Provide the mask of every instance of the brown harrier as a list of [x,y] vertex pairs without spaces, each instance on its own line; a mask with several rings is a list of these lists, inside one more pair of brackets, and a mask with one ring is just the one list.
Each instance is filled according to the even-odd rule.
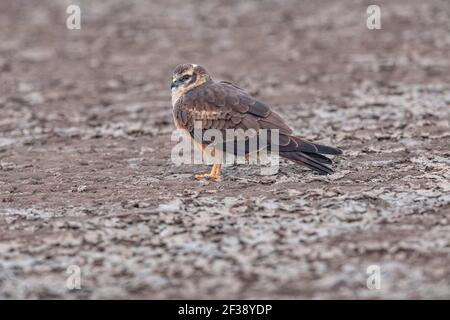
[[[332,174],[331,160],[322,154],[339,155],[343,152],[339,149],[310,142],[294,135],[292,130],[288,127],[278,114],[270,110],[270,108],[247,93],[242,89],[227,81],[214,82],[204,67],[192,64],[181,64],[176,67],[173,73],[171,88],[174,120],[177,128],[185,129],[203,150],[211,142],[200,139],[194,135],[194,122],[200,122],[203,130],[214,129],[223,131],[229,129],[256,129],[279,130],[278,150],[280,156],[309,167],[320,174]],[[219,179],[220,175],[221,163],[214,164],[210,173],[194,176],[198,179],[203,178]],[[259,148],[268,146],[257,146]]]

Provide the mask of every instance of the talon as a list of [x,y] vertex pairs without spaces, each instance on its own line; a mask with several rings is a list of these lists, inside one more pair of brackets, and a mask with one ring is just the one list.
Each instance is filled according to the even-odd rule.
[[207,173],[203,174],[199,174],[195,175],[195,179],[199,180],[204,179],[210,179],[217,180],[221,178],[221,175],[215,175],[210,173]]
[[218,180],[222,177],[221,176],[220,174],[215,174],[217,175],[210,175],[210,178],[214,180]]
[[199,179],[204,179],[208,178],[210,174],[208,173],[204,173],[206,174],[197,174],[195,175],[195,179],[201,180]]
[[200,174],[195,175],[195,179],[199,180],[202,179],[209,179],[218,180],[221,178],[221,174],[220,171],[221,165],[219,164],[214,164],[210,173]]

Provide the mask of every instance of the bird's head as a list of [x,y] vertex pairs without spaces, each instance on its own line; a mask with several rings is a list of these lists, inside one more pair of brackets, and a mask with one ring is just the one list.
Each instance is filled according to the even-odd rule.
[[191,89],[211,80],[211,78],[205,68],[194,64],[180,64],[174,69],[172,79],[171,88],[172,92],[175,91],[182,93],[189,91]]

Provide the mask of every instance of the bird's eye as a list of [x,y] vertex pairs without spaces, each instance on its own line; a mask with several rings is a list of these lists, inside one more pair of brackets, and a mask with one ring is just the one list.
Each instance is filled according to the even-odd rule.
[[191,76],[189,75],[186,75],[182,76],[180,80],[183,82],[185,82],[191,78]]

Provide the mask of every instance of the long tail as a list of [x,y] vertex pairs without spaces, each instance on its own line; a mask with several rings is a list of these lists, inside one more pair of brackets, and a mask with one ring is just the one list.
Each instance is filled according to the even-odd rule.
[[333,161],[322,154],[333,155],[339,155],[343,153],[340,149],[328,146],[317,144],[307,141],[301,139],[297,137],[289,137],[294,139],[297,144],[296,148],[292,148],[292,143],[289,148],[288,146],[284,147],[280,146],[279,154],[283,157],[306,166],[320,174],[324,175],[333,173],[333,170],[331,166],[332,162]]

